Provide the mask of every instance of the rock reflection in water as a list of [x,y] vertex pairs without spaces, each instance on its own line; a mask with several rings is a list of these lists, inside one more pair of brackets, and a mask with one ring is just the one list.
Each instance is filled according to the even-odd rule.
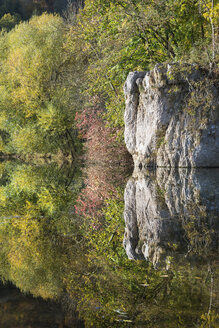
[[219,208],[219,169],[175,169],[169,170],[160,168],[155,171],[136,171],[127,183],[125,191],[125,208],[124,212],[125,226],[124,245],[128,258],[133,259],[146,259],[152,262],[155,266],[162,263],[166,263],[170,255],[174,257],[181,256],[198,259],[209,256],[214,256],[214,253],[218,246],[219,222],[218,218]]

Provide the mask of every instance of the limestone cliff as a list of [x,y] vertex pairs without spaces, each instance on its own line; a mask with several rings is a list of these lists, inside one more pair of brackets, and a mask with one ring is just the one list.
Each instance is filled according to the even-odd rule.
[[219,167],[219,91],[217,78],[212,76],[207,72],[194,65],[185,65],[174,64],[170,65],[156,65],[152,71],[146,72],[133,72],[128,75],[124,88],[126,102],[125,119],[125,142],[128,150],[132,155],[136,167],[140,166],[175,167]]

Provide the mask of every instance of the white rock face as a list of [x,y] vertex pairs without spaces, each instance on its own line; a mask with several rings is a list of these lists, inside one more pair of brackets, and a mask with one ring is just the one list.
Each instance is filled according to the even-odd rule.
[[189,65],[181,67],[178,63],[171,65],[157,65],[151,72],[131,72],[128,76],[124,88],[126,103],[125,118],[125,142],[128,150],[132,155],[136,168],[140,165],[145,166],[170,167],[219,167],[219,91],[214,83],[203,85],[203,81],[210,81],[207,78],[207,73],[196,67]]

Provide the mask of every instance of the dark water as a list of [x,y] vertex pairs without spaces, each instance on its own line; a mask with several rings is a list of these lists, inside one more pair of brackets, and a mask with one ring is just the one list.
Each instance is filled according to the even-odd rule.
[[67,316],[63,311],[62,307],[57,302],[51,301],[45,301],[41,298],[35,298],[30,295],[24,295],[20,290],[9,284],[5,285],[0,285],[0,321],[1,327],[7,328],[16,327],[22,328],[25,327],[43,328],[52,327],[56,328],[65,327],[84,327],[83,322],[79,321],[76,314],[71,313],[71,317]]
[[0,327],[219,327],[218,307],[219,303],[219,247],[218,243],[219,227],[219,169],[188,170],[164,170],[136,172],[128,179],[116,167],[110,171],[102,167],[90,167],[83,171],[74,166],[59,166],[54,164],[32,165],[4,162],[0,166],[0,245],[0,276],[2,283],[0,290]]

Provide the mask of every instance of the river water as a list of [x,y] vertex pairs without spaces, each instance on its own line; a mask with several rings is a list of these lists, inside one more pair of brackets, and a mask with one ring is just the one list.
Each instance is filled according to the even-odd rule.
[[82,165],[32,164],[9,162],[0,162],[0,277],[1,281],[0,296],[0,327],[68,327],[219,327],[219,246],[218,242],[219,230],[219,169],[175,169],[139,170],[128,176],[117,167],[110,170],[94,165],[88,168],[78,169]]

